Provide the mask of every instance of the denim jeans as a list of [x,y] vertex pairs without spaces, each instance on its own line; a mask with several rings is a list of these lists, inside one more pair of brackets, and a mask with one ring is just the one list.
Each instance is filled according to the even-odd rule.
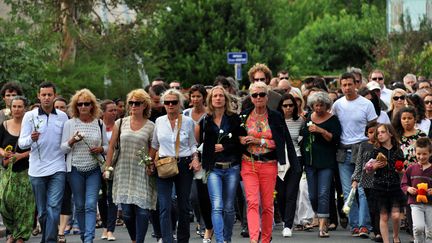
[[[362,227],[367,227],[370,231],[371,227],[369,211],[367,200],[363,187],[358,187],[357,193],[358,197],[358,201],[356,200],[353,201],[350,212],[348,216],[351,229]],[[345,159],[343,163],[338,163],[340,177],[344,196],[344,199],[347,200],[349,194],[351,189],[352,182],[351,178],[355,168],[355,164],[351,162],[351,152],[347,151]]]
[[330,192],[331,184],[333,176],[333,168],[326,168],[318,169],[308,165],[306,165],[305,168],[307,178],[309,197],[313,210],[317,213],[318,218],[327,218],[330,216],[329,209],[330,201],[329,203],[330,197]]
[[61,206],[66,178],[66,172],[58,172],[52,175],[41,177],[34,177],[30,176],[30,180],[34,194],[37,208],[38,212],[38,219],[42,229],[42,236],[41,243],[57,243],[58,226],[60,217]]
[[235,218],[235,211],[234,204],[237,187],[240,179],[240,165],[235,166],[227,169],[219,169],[215,168],[210,172],[207,183],[210,199],[212,207],[211,216],[215,235],[217,243],[231,242],[232,231]]
[[68,174],[71,185],[72,192],[74,196],[74,201],[76,209],[76,215],[80,229],[81,239],[84,243],[93,242],[95,235],[95,230],[97,207],[99,192],[101,184],[101,171],[99,167],[87,172],[81,172],[76,169],[76,167],[72,167],[72,171]]
[[178,164],[179,174],[173,177],[164,179],[162,178],[157,178],[158,200],[159,204],[160,222],[162,237],[164,243],[173,243],[172,214],[171,216],[172,199],[173,185],[175,185],[175,191],[177,196],[178,214],[178,220],[177,241],[178,243],[189,242],[190,235],[189,208],[189,197],[193,176],[193,172],[189,169],[190,157],[186,157],[187,159],[181,157]]
[[149,209],[143,209],[136,205],[132,204],[121,204],[123,212],[123,218],[129,234],[131,241],[136,241],[136,243],[143,243],[146,235],[149,223],[150,216],[151,214]]

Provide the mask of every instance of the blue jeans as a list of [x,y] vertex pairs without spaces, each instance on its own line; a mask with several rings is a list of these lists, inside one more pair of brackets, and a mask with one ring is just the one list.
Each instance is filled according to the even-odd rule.
[[317,214],[318,218],[328,218],[330,215],[329,211],[330,203],[330,196],[331,198],[330,192],[331,184],[333,176],[333,169],[329,168],[318,169],[308,165],[306,165],[305,168],[307,179],[309,198],[313,209]]
[[99,192],[101,184],[101,171],[99,167],[87,172],[81,172],[76,169],[76,167],[72,167],[72,171],[68,174],[71,185],[72,192],[74,196],[74,201],[76,209],[76,215],[80,229],[81,239],[84,243],[93,242],[95,235],[95,230],[97,207]]
[[[353,201],[350,212],[348,216],[351,229],[362,227],[367,227],[365,228],[371,229],[369,210],[366,195],[362,187],[358,187],[357,193],[358,197],[358,201],[356,200]],[[351,178],[355,168],[355,164],[351,163],[351,159],[352,153],[347,151],[345,159],[343,163],[338,163],[340,177],[345,201],[346,201],[351,190],[352,181]]]
[[227,169],[220,169],[214,168],[210,173],[207,182],[210,200],[212,207],[211,216],[217,243],[231,242],[232,231],[235,218],[235,213],[234,202],[237,188],[240,178],[240,166],[238,165]]
[[178,164],[179,174],[173,177],[164,179],[158,177],[157,180],[158,197],[160,218],[160,222],[162,237],[164,243],[173,243],[173,235],[171,211],[172,201],[173,185],[175,185],[175,191],[177,196],[178,214],[178,220],[177,241],[178,243],[189,242],[190,235],[189,208],[189,198],[193,176],[193,172],[189,168],[189,164],[191,161],[190,156],[185,158],[181,158]]
[[122,204],[123,218],[127,228],[131,241],[136,241],[136,243],[142,243],[144,242],[148,227],[150,216],[150,210],[141,208],[139,206],[132,204]]
[[58,226],[61,208],[64,189],[66,178],[66,172],[58,172],[52,175],[43,177],[34,177],[30,176],[30,180],[34,194],[37,208],[38,212],[38,219],[42,229],[42,236],[41,243],[57,243]]

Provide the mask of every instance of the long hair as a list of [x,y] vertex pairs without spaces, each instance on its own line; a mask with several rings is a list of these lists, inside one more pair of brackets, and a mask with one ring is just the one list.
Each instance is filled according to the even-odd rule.
[[403,136],[404,132],[404,129],[401,122],[401,117],[403,113],[408,112],[406,113],[411,113],[416,120],[416,115],[417,115],[416,111],[414,107],[408,106],[409,107],[404,107],[398,111],[396,115],[392,121],[392,124],[394,128],[397,132],[399,139]]
[[400,147],[400,143],[396,132],[392,125],[388,124],[378,124],[375,131],[374,135],[375,141],[375,147],[381,147],[382,145],[378,140],[378,130],[380,127],[384,127],[386,130],[391,136],[391,143],[393,147]]
[[215,110],[213,106],[212,101],[213,92],[217,89],[222,90],[223,93],[225,98],[225,113],[230,115],[235,113],[234,109],[232,108],[232,104],[230,96],[228,92],[221,86],[214,86],[208,93],[206,102],[207,106],[207,113],[210,115],[214,115],[214,112]]
[[292,117],[294,121],[297,121],[299,118],[299,109],[296,101],[293,95],[288,93],[289,94],[285,93],[287,94],[284,94],[279,102],[278,106],[277,107],[277,111],[279,111],[283,116],[284,112],[282,108],[283,102],[286,100],[290,100],[292,101],[294,106],[293,107],[293,112]]

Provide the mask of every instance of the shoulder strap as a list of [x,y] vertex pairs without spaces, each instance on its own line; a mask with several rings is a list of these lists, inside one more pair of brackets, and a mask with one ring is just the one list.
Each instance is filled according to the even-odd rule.
[[118,133],[116,147],[118,150],[120,147],[120,137],[122,124],[123,118],[121,118],[120,121]]
[[182,124],[182,114],[180,114],[178,118],[178,125],[177,123],[178,129],[176,139],[176,146],[175,148],[176,158],[180,157],[179,156],[180,139],[180,132]]
[[[99,120],[98,118],[98,124],[100,128],[101,136],[101,145],[103,145],[103,125],[100,118]],[[102,151],[101,155],[104,161],[107,159],[105,157]]]

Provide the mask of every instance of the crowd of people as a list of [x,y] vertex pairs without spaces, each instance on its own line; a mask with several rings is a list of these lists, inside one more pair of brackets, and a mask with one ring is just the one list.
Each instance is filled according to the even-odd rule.
[[[241,234],[252,242],[271,242],[275,222],[283,223],[282,237],[291,237],[294,231],[318,229],[318,237],[327,238],[338,227],[348,227],[353,237],[370,238],[377,242],[400,242],[399,231],[405,227],[414,242],[432,242],[432,168],[430,163],[432,128],[432,95],[431,80],[408,73],[402,82],[396,82],[386,88],[383,71],[375,70],[364,78],[360,69],[351,68],[337,79],[338,86],[330,87],[323,77],[306,78],[300,87],[294,87],[287,71],[280,71],[275,78],[267,65],[257,63],[248,72],[250,88],[240,91],[237,82],[229,77],[217,76],[213,86],[196,84],[188,89],[181,88],[181,82],[175,81],[168,84],[161,78],[155,79],[148,87],[131,90],[125,100],[100,100],[88,89],[78,90],[68,101],[57,94],[55,84],[46,81],[39,85],[37,95],[38,103],[29,104],[18,82],[8,82],[0,90],[6,107],[0,111],[0,153],[3,168],[0,179],[0,212],[7,230],[7,242],[25,242],[33,234],[42,233],[41,242],[66,243],[65,234],[78,233],[84,243],[94,242],[96,226],[103,227],[102,239],[113,242],[116,224],[123,220],[132,242],[144,242],[150,221],[157,243],[189,242],[191,218],[196,218],[196,231],[203,239],[203,243],[232,241],[234,223],[239,220],[242,226]],[[392,220],[392,236],[389,232],[388,219]]]

